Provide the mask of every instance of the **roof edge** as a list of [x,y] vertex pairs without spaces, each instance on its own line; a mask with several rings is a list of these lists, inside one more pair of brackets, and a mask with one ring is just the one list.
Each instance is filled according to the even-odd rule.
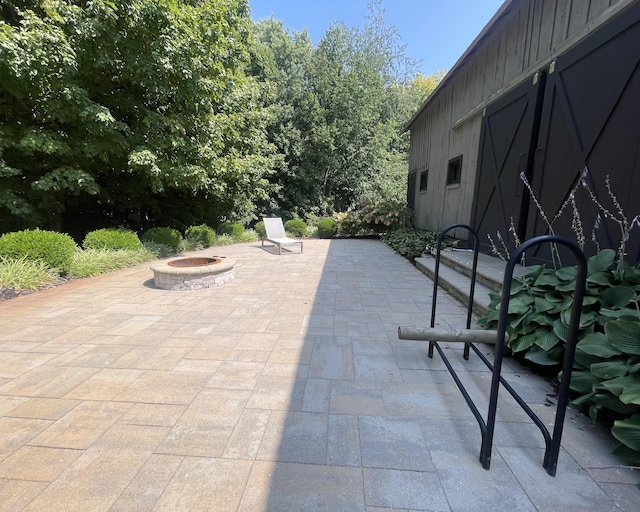
[[448,72],[434,90],[424,101],[415,113],[403,127],[400,134],[410,130],[411,126],[427,107],[430,102],[438,95],[445,85],[456,73],[459,67],[466,61],[470,54],[474,52],[476,48],[485,37],[495,24],[505,13],[516,0],[505,0],[496,12]]

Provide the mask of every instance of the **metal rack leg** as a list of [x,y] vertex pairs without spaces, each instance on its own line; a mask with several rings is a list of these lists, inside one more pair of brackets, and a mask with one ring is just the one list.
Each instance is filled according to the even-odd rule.
[[[458,387],[481,427],[482,438],[480,456],[480,461],[484,469],[490,468],[492,446],[495,426],[499,389],[501,382],[539,428],[543,434],[546,446],[543,464],[549,475],[555,476],[569,391],[570,379],[575,355],[582,302],[585,293],[587,268],[585,256],[576,244],[566,239],[552,235],[546,235],[529,240],[520,246],[511,256],[505,270],[493,366],[481,355],[481,359],[492,369],[492,378],[486,424],[437,342],[429,340],[428,357],[432,359],[435,346]],[[531,247],[543,243],[552,243],[564,245],[574,254],[577,264],[576,283],[563,365],[563,376],[560,386],[552,438],[542,422],[515,391],[501,376],[501,371],[504,352],[509,301],[514,268],[524,252]],[[478,242],[477,235],[473,229],[466,225],[456,224],[443,231],[438,237],[430,327],[434,329],[438,284],[440,256],[442,241],[446,232],[458,227],[468,229],[475,237],[474,256],[467,320],[467,330],[470,329],[477,264]],[[468,361],[470,348],[480,355],[479,350],[469,342],[465,342],[463,357]]]
[[576,244],[566,239],[553,235],[546,235],[529,240],[520,246],[511,256],[507,263],[502,290],[502,297],[497,330],[498,336],[496,342],[489,406],[487,416],[487,432],[482,444],[481,453],[481,459],[483,466],[490,463],[496,415],[501,369],[504,351],[506,329],[511,287],[514,268],[523,253],[531,247],[543,243],[554,243],[564,245],[573,253],[577,263],[577,271],[575,288],[563,365],[563,373],[556,410],[556,415],[551,443],[546,447],[543,466],[551,476],[555,476],[568,397],[571,376],[577,341],[582,304],[586,286],[587,265],[585,256]]

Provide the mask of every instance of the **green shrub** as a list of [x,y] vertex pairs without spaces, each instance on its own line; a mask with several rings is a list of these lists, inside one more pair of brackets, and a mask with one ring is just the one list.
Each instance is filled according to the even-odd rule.
[[229,235],[235,239],[241,239],[243,235],[245,229],[242,223],[238,222],[224,222],[219,226],[218,231],[219,233]]
[[358,210],[349,211],[344,213],[335,214],[334,219],[338,221],[338,233],[346,235],[365,235],[378,234],[407,227],[411,214],[404,203],[390,200],[376,201],[365,201]]
[[236,242],[243,242],[241,243],[253,242],[259,240],[260,238],[256,231],[252,229],[246,229],[240,237],[235,239]]
[[188,227],[185,233],[186,239],[194,239],[199,240],[202,244],[203,248],[209,247],[215,245],[216,239],[216,232],[210,227],[205,224],[200,225]]
[[179,251],[182,241],[182,236],[178,230],[167,227],[154,227],[143,233],[142,238],[142,242],[151,242],[168,246],[175,252]]
[[263,221],[259,221],[255,226],[254,229],[257,234],[260,238],[265,238],[266,236],[266,232]]
[[141,245],[140,240],[135,232],[125,229],[101,229],[87,233],[82,245],[84,249],[111,250],[129,249],[132,250],[140,249]]
[[333,217],[336,222],[338,234],[346,236],[353,236],[361,233],[361,222],[359,212],[351,210],[350,211],[344,212],[334,213]]
[[68,271],[77,245],[70,236],[57,232],[35,229],[9,233],[0,236],[0,255],[6,258],[15,259],[25,258],[31,261],[42,261],[52,269],[64,273]]
[[332,238],[336,235],[337,231],[337,225],[336,221],[332,218],[323,218],[318,222],[317,227],[318,238]]
[[368,227],[373,233],[378,233],[406,227],[409,216],[409,212],[404,203],[388,200],[377,202],[366,202],[361,208],[359,212],[362,224],[364,228]]
[[285,232],[289,233],[295,237],[302,237],[306,236],[307,232],[307,226],[305,222],[299,219],[292,219],[285,222],[284,226]]

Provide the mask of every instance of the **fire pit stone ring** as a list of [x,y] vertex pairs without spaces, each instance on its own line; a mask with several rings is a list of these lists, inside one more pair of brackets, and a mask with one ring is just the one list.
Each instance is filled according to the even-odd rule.
[[234,269],[236,261],[232,259],[213,256],[215,257],[183,257],[154,263],[150,267],[154,274],[154,285],[159,288],[167,290],[193,290],[222,285],[234,278]]

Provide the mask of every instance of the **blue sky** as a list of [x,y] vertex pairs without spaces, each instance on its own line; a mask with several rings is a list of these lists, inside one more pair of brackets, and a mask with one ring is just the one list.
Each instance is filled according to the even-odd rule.
[[[502,4],[504,0],[382,0],[386,25],[395,27],[402,39],[401,43],[406,45],[405,51],[408,56],[420,61],[420,70],[425,76],[439,70],[448,71],[462,54]],[[253,19],[257,21],[273,14],[274,18],[283,22],[285,26],[292,30],[299,31],[306,28],[315,45],[325,33],[331,21],[342,21],[348,26],[362,26],[365,22],[365,16],[369,13],[367,5],[371,0],[249,0]]]

